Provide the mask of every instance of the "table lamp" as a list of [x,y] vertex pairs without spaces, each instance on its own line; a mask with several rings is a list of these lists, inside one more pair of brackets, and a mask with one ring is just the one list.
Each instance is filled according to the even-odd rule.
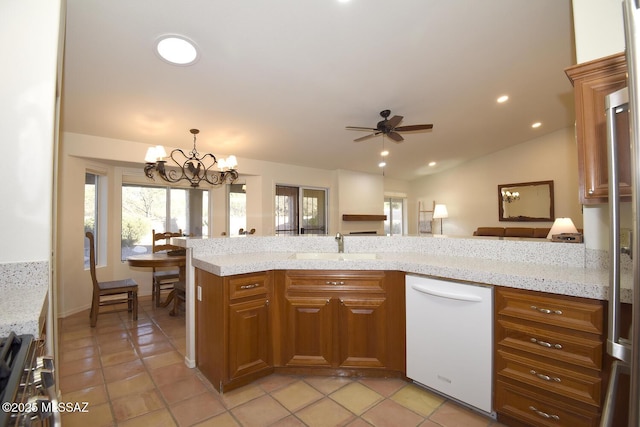
[[443,234],[442,218],[448,218],[448,214],[447,210],[446,205],[442,204],[436,204],[434,207],[433,218],[436,219],[440,219],[441,229],[441,234]]

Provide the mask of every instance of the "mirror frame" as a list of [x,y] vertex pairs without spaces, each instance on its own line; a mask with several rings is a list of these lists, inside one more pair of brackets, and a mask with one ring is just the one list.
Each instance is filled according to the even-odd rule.
[[[542,181],[506,184],[498,185],[498,203],[499,221],[518,222],[551,222],[555,220],[554,211],[554,187],[553,180]],[[512,187],[522,187],[525,186],[548,186],[550,195],[549,206],[549,217],[533,217],[523,216],[512,218],[504,218],[504,213],[502,195],[502,189]]]

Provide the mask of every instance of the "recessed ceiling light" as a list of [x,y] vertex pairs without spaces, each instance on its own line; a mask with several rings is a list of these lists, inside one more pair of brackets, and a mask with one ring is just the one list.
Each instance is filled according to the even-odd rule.
[[428,166],[431,167],[435,166],[437,163],[434,161],[432,161],[428,163]]
[[535,129],[541,127],[542,123],[540,122],[536,122],[532,124],[531,127]]
[[497,98],[497,102],[499,103],[503,103],[507,101],[509,98],[509,96],[508,95],[504,95]]
[[185,37],[177,35],[166,35],[159,38],[156,45],[156,52],[160,57],[162,59],[171,64],[184,66],[193,64],[198,58],[198,52],[193,42]]
[[382,161],[378,164],[379,168],[380,166],[381,168],[386,166],[386,162]]
[[383,157],[388,156],[389,152],[388,150],[384,150],[382,151],[381,151],[380,155]]

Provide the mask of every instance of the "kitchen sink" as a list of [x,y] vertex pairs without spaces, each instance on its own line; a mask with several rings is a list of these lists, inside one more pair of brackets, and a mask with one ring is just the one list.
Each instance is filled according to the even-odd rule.
[[377,254],[373,253],[331,253],[315,252],[313,253],[296,253],[292,255],[291,259],[304,260],[334,260],[338,261],[357,260],[373,260],[378,258]]

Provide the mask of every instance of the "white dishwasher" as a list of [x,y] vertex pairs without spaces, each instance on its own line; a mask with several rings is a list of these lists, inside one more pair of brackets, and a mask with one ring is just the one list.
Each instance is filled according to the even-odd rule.
[[406,275],[406,321],[407,377],[420,384],[493,416],[492,406],[493,300],[493,288],[486,286],[460,283],[414,275]]

